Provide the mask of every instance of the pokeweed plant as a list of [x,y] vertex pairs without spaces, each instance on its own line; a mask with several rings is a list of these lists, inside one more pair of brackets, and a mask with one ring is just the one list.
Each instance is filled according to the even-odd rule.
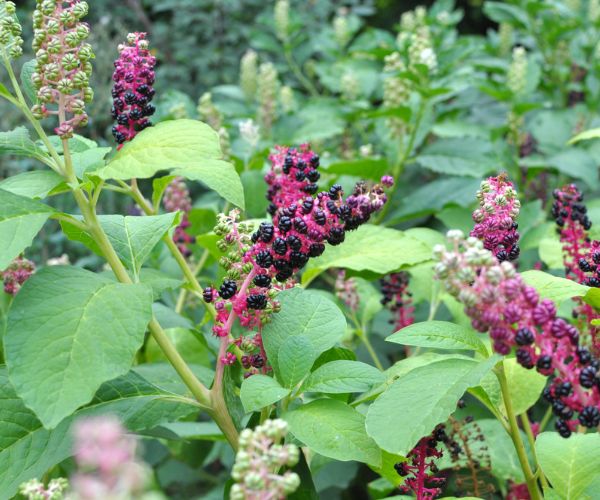
[[[577,186],[568,183],[555,191],[551,214],[558,226],[558,236],[549,237],[540,199],[573,161],[594,155],[593,149],[552,149],[552,137],[540,125],[548,106],[574,106],[584,124],[597,100],[588,38],[577,39],[578,68],[571,68],[562,53],[570,33],[584,25],[595,34],[599,8],[590,1],[588,21],[579,2],[486,2],[484,12],[502,25],[485,40],[459,37],[455,27],[462,15],[446,0],[402,14],[397,35],[362,28],[363,21],[350,9],[340,9],[323,31],[335,46],[311,45],[293,14],[294,2],[279,0],[270,12],[272,43],[247,52],[240,64],[240,89],[228,89],[240,117],[223,105],[222,88],[201,95],[197,111],[203,121],[164,115],[155,87],[159,60],[146,33],[131,32],[115,50],[111,114],[114,151],[80,135],[88,124],[94,51],[88,43],[87,4],[84,0],[39,0],[33,16],[35,60],[26,62],[18,78],[14,66],[22,52],[21,26],[13,2],[0,0],[0,51],[7,78],[0,95],[21,112],[28,125],[0,134],[1,151],[34,159],[48,168],[19,174],[0,182],[0,256],[4,289],[0,404],[0,498],[105,498],[110,495],[140,498],[155,488],[150,468],[166,494],[188,499],[212,484],[212,494],[232,498],[317,498],[330,471],[369,478],[368,491],[374,499],[398,492],[426,500],[444,495],[519,498],[587,498],[597,481],[600,386],[597,333],[598,244],[593,238],[590,213]],[[95,272],[62,261],[36,267],[23,254],[48,220],[58,221],[65,237],[97,254],[108,264]],[[201,485],[175,491],[169,475],[183,463]],[[106,196],[119,196],[133,204],[129,215],[102,213]],[[137,440],[124,429],[148,442],[147,466],[136,454]],[[558,30],[546,30],[558,9],[571,20]],[[500,112],[492,124],[478,115],[478,103]],[[567,279],[542,271],[543,264],[553,271],[557,254]],[[75,203],[73,213],[53,201],[67,198]],[[425,178],[425,185],[411,193],[410,182]],[[421,226],[420,218],[434,214],[437,219]],[[392,226],[411,220],[404,232]],[[443,239],[439,224],[453,230]]]

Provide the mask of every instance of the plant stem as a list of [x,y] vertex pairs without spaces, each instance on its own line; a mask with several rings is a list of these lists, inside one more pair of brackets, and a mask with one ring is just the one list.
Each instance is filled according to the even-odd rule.
[[302,84],[311,95],[313,97],[319,96],[319,92],[310,80],[303,74],[301,69],[295,60],[292,53],[291,47],[289,42],[285,42],[283,47],[284,49],[284,55],[289,66],[292,71],[301,84]]
[[536,479],[528,460],[525,448],[518,425],[517,419],[512,406],[512,402],[503,364],[501,364],[499,368],[495,370],[501,389],[504,404],[508,418],[509,426],[509,434],[512,440],[517,453],[520,464],[524,474],[530,496],[532,500],[544,500],[538,487]]
[[525,430],[532,453],[536,470],[536,476],[538,476],[543,487],[545,490],[548,486],[548,483],[543,473],[538,461],[537,454],[535,448],[535,437],[533,433],[529,419],[526,413],[522,413],[524,414],[519,415],[523,429]]
[[362,341],[370,355],[373,361],[376,366],[380,371],[384,371],[384,367],[379,359],[377,354],[372,345],[366,333],[359,330],[361,333],[357,335]]
[[553,414],[552,411],[552,406],[548,406],[548,407],[540,423],[539,433],[540,431],[540,433],[544,431]]

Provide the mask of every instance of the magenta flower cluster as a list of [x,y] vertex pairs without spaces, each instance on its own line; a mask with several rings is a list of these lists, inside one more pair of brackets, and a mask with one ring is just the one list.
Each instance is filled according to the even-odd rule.
[[541,299],[534,288],[526,284],[510,262],[499,262],[489,251],[483,248],[482,242],[472,237],[465,240],[460,231],[451,231],[448,236],[452,247],[449,251],[442,245],[435,247],[435,256],[438,261],[435,268],[436,277],[444,282],[447,291],[465,305],[465,311],[477,331],[489,333],[495,351],[505,355],[515,348],[517,360],[524,368],[536,368],[542,375],[555,376],[544,394],[558,419],[556,423],[557,431],[567,438],[578,424],[591,428],[600,425],[600,380],[598,376],[599,362],[593,358],[590,352],[579,345],[579,332],[577,328],[557,316],[556,306],[551,300]]
[[[369,220],[371,215],[382,208],[388,198],[380,185],[369,186],[362,182],[357,184],[352,194],[344,199],[342,187],[336,184],[327,191],[312,195],[317,189],[313,182],[318,178],[319,157],[305,145],[298,148],[278,147],[270,158],[272,166],[265,178],[269,187],[267,196],[271,203],[272,222],[263,222],[251,235],[245,224],[237,222],[237,214],[222,218],[215,231],[223,236],[223,250],[230,250],[221,262],[229,273],[218,290],[211,288],[205,290],[204,297],[207,302],[215,302],[217,317],[212,331],[219,337],[229,337],[236,316],[240,320],[240,324],[247,329],[259,328],[279,306],[274,299],[278,290],[286,287],[285,282],[306,265],[310,258],[320,256],[325,250],[326,243],[337,245],[344,242],[346,231],[355,229]],[[236,361],[230,356],[221,360],[228,363]],[[261,352],[260,364],[264,363],[264,353]]]
[[174,231],[173,239],[180,251],[185,257],[189,257],[192,252],[190,248],[195,242],[195,237],[189,234],[186,230],[190,227],[189,214],[192,208],[192,202],[189,191],[185,182],[182,177],[177,177],[166,187],[163,198],[163,204],[166,210],[170,212],[181,211],[181,221]]
[[480,189],[477,193],[477,198],[479,202],[479,208],[474,211],[472,215],[475,225],[470,235],[483,241],[484,248],[491,251],[499,261],[516,260],[521,252],[518,245],[519,235],[516,219],[520,210],[520,202],[513,184],[507,180],[506,176],[502,174],[497,177],[491,177],[481,183]]
[[393,319],[389,322],[393,322],[395,332],[414,323],[414,307],[412,304],[412,295],[409,289],[409,274],[403,271],[402,272],[392,273],[380,280],[382,294],[383,296],[381,303],[389,308],[393,314]]
[[116,120],[116,124],[112,129],[113,135],[120,148],[125,142],[133,139],[138,132],[151,125],[149,118],[155,111],[155,107],[150,103],[156,91],[152,86],[155,80],[154,68],[156,63],[156,58],[151,55],[145,33],[130,33],[127,38],[127,43],[119,46],[120,57],[114,62],[115,70],[113,74],[114,85],[112,91],[113,102],[112,117]]
[[4,286],[5,293],[15,296],[22,286],[35,271],[35,264],[29,260],[23,257],[18,257],[1,273]]
[[80,0],[55,0],[39,2],[33,16],[34,24],[33,48],[36,54],[36,70],[32,75],[31,80],[37,90],[37,104],[31,109],[35,118],[40,119],[56,114],[61,121],[55,131],[62,139],[67,139],[73,135],[75,127],[87,125],[88,117],[85,111],[85,104],[91,102],[94,93],[88,83],[92,72],[91,60],[94,56],[91,46],[85,42],[90,33],[89,26],[80,20],[88,13],[89,8],[87,2]]

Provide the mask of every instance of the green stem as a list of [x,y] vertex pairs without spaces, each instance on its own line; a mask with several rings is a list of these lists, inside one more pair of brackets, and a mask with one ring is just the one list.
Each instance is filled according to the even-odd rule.
[[319,92],[310,80],[303,74],[301,69],[295,60],[293,56],[289,42],[285,42],[283,47],[284,49],[284,55],[289,66],[292,71],[301,84],[302,84],[311,95],[313,97],[319,96]]
[[509,434],[512,440],[517,453],[520,464],[524,474],[530,496],[532,500],[544,500],[538,487],[535,477],[528,460],[524,443],[521,436],[516,416],[512,406],[512,402],[503,364],[495,372],[500,384],[503,400],[508,419],[509,427]]
[[553,413],[552,410],[552,406],[548,406],[548,407],[540,423],[539,433],[540,431],[540,433],[544,431],[549,422],[552,417]]
[[[175,310],[177,313],[181,313],[185,305],[187,297],[188,291],[186,288],[182,287],[179,294]],[[209,255],[209,250],[205,249],[201,257],[196,265],[192,271],[195,278],[200,272],[204,266],[207,260]]]
[[548,489],[548,483],[539,464],[535,447],[535,437],[533,433],[529,419],[526,413],[519,415],[519,419],[521,420],[521,424],[526,434],[532,453],[536,470],[536,476],[539,477],[541,483],[544,489]]
[[380,371],[384,371],[384,368],[378,356],[371,343],[367,334],[361,330],[359,330],[360,332],[358,335],[362,341],[367,350],[375,365]]

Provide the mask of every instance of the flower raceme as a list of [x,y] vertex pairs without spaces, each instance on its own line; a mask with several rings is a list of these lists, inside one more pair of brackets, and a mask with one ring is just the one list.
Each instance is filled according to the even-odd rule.
[[394,323],[394,330],[397,331],[414,323],[414,308],[412,304],[412,295],[408,289],[409,283],[409,275],[405,272],[399,272],[397,273],[392,273],[380,280],[382,293],[383,297],[381,303],[387,306],[393,314],[395,319],[389,321]]
[[[318,188],[315,183],[318,178],[318,156],[305,145],[298,148],[278,147],[270,159],[273,166],[265,178],[269,187],[267,196],[271,203],[269,211],[272,215],[272,222],[263,222],[253,234],[247,224],[237,222],[237,211],[222,217],[215,231],[224,237],[221,243],[222,251],[230,251],[221,261],[227,271],[227,277],[219,289],[209,288],[205,290],[204,297],[207,302],[215,302],[217,316],[213,331],[218,337],[229,337],[234,319],[238,317],[242,326],[247,329],[259,328],[279,306],[275,298],[277,291],[287,287],[285,282],[306,265],[310,258],[320,256],[325,250],[325,244],[338,245],[344,241],[346,231],[353,230],[369,220],[372,214],[382,208],[387,199],[381,185],[368,186],[364,183],[358,183],[351,195],[344,199],[342,187],[334,184],[329,191],[314,194]],[[264,369],[264,353],[261,352],[260,367]],[[247,339],[237,339],[238,346],[245,343]],[[222,361],[235,362],[234,357],[230,356]],[[259,336],[254,342],[256,347],[261,345]]]
[[173,235],[173,239],[180,251],[185,257],[189,257],[192,253],[189,246],[195,243],[195,237],[187,233],[186,230],[190,225],[189,216],[192,206],[190,194],[184,179],[176,176],[166,188],[163,197],[163,204],[166,210],[170,212],[181,211],[182,215],[181,222],[176,228]]
[[520,210],[520,203],[512,183],[508,181],[505,175],[501,174],[497,177],[491,177],[481,183],[480,189],[477,193],[477,198],[479,202],[479,208],[474,211],[472,215],[475,225],[470,235],[482,240],[484,248],[491,251],[499,261],[512,260],[517,259],[520,253],[520,249],[518,245],[519,235],[517,231],[518,226],[516,219]]
[[22,286],[31,276],[35,271],[35,264],[29,260],[23,257],[19,257],[14,260],[11,263],[1,274],[4,285],[4,289],[5,293],[15,296]]
[[[87,15],[89,8],[87,2],[79,0],[37,0],[37,7],[33,15],[34,27],[33,48],[36,54],[36,70],[30,79],[36,88],[38,104],[33,106],[32,111],[35,118],[40,119],[56,114],[59,118],[59,126],[54,130],[62,139],[67,139],[73,135],[75,128],[87,125],[88,117],[85,111],[85,104],[91,102],[94,93],[88,83],[92,72],[91,60],[95,57],[91,46],[85,42],[89,35],[89,26],[80,20]],[[49,105],[55,105],[57,109],[51,109]]]
[[554,377],[544,396],[552,405],[553,410],[558,419],[555,426],[561,435],[568,437],[578,424],[592,428],[600,425],[600,380],[597,373],[600,366],[587,349],[580,347],[578,329],[557,316],[555,303],[547,299],[541,299],[534,288],[526,285],[511,263],[498,261],[491,252],[483,248],[483,243],[473,237],[465,239],[460,231],[450,231],[448,235],[450,250],[441,245],[435,246],[434,255],[438,262],[435,267],[435,276],[443,282],[447,291],[465,305],[465,311],[477,331],[490,333],[495,352],[506,355],[515,347],[517,361],[524,367],[530,369],[535,367],[542,375]]
[[155,80],[154,68],[156,63],[156,58],[151,55],[145,33],[130,33],[127,38],[127,43],[119,46],[119,58],[114,62],[115,69],[113,76],[114,85],[112,91],[113,103],[112,116],[117,122],[111,131],[120,149],[125,142],[130,141],[136,136],[138,132],[151,125],[149,118],[154,114],[155,109],[151,102],[155,92],[152,86]]

